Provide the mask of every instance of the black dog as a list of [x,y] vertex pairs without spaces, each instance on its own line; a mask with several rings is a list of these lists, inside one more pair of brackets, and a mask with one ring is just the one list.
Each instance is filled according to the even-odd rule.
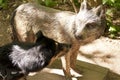
[[36,43],[31,43],[17,42],[8,44],[4,46],[0,47],[0,66],[3,66],[7,69],[17,70],[16,71],[26,75],[30,72],[34,72],[40,70],[41,70],[49,64],[51,60],[55,55],[56,57],[58,53],[64,50],[64,48],[70,48],[70,45],[62,44],[58,43],[55,41],[46,37],[40,32],[38,32],[37,37]]

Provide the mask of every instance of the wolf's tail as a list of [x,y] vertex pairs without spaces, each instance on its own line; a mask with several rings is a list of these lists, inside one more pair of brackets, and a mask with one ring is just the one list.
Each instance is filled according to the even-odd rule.
[[11,20],[10,21],[12,32],[11,37],[12,41],[18,41],[19,40],[17,34],[17,32],[15,26],[16,26],[15,22],[14,18],[15,20],[15,16],[17,11],[16,9],[12,14]]

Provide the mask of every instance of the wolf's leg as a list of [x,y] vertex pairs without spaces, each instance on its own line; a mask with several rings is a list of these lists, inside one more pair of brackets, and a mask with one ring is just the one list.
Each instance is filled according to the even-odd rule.
[[75,54],[71,54],[70,59],[71,68],[75,69],[77,57],[77,52],[73,53]]
[[65,56],[61,57],[62,65],[63,69],[66,79],[67,80],[73,80],[71,79],[70,66],[70,53],[67,53]]
[[[81,44],[77,41],[75,41],[73,45],[72,45],[70,57],[70,64],[71,70],[70,71],[72,76],[75,77],[81,77],[81,76],[76,68],[76,62],[79,49],[80,45]],[[77,74],[77,72],[78,72],[78,73]]]
[[80,77],[81,77],[81,75],[75,71],[70,67],[70,56],[66,55],[66,56],[61,57],[62,64],[64,73],[67,80],[75,80],[75,78]]

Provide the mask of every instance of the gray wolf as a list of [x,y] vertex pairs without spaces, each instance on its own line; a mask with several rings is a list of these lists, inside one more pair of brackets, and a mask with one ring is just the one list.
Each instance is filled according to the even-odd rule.
[[[65,76],[66,78],[71,80],[72,75],[71,74],[70,70],[75,67],[76,58],[80,45],[83,45],[96,39],[100,37],[104,32],[106,25],[105,17],[105,13],[104,9],[101,5],[97,7],[93,8],[89,7],[86,0],[84,0],[81,4],[81,6],[79,12],[77,13],[72,12],[68,11],[62,11],[50,8],[35,4],[29,3],[20,5],[14,12],[12,18],[11,17],[11,22],[13,33],[13,39],[14,41],[27,42],[33,42],[36,40],[35,36],[31,36],[30,32],[29,32],[31,28],[35,34],[40,30],[49,38],[61,43],[71,44],[72,46],[70,50],[68,52],[64,57],[61,57],[62,60],[63,70],[66,76]],[[72,65],[71,63],[72,61]]]

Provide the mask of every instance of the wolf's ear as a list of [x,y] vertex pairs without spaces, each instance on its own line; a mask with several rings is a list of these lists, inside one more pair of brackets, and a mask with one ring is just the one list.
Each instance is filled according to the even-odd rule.
[[100,17],[103,17],[105,14],[105,7],[104,9],[103,5],[102,5],[98,6],[98,7],[93,9],[93,13],[94,11],[96,15]]
[[87,2],[87,0],[84,0],[81,4],[80,11],[86,10],[90,10],[91,8]]

